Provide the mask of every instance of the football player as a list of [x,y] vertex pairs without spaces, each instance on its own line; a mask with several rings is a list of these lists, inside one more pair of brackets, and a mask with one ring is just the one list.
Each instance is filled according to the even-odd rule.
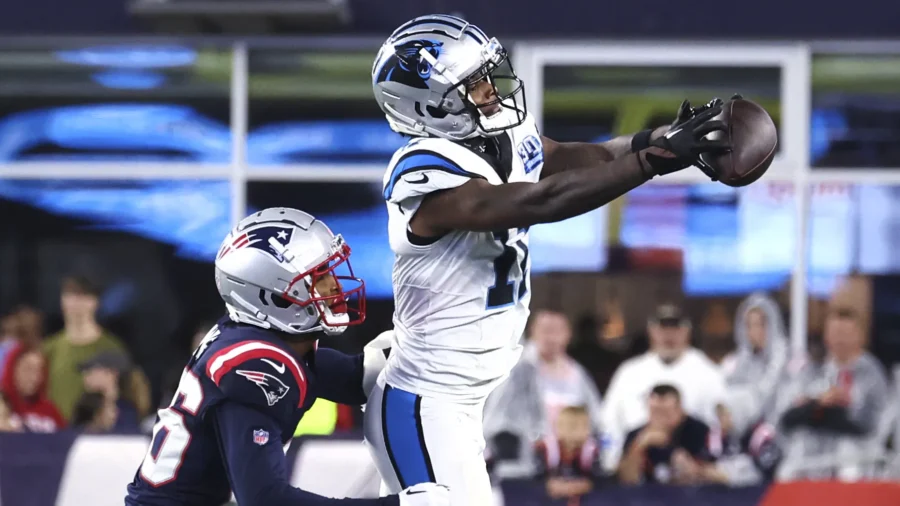
[[188,362],[171,405],[159,411],[149,449],[127,492],[126,506],[219,506],[229,501],[232,491],[240,506],[305,506],[352,505],[449,506],[448,489],[434,484],[409,488],[400,494],[378,499],[331,499],[290,486],[283,446],[289,442],[299,421],[318,396],[338,403],[362,405],[375,377],[365,369],[381,370],[384,354],[350,356],[316,346],[318,338],[340,335],[348,326],[361,323],[365,315],[364,280],[354,277],[349,261],[350,249],[340,235],[334,235],[324,223],[301,211],[282,207],[263,210],[242,220],[225,239],[215,261],[215,281],[228,312],[206,335]]
[[491,491],[483,457],[482,408],[488,394],[503,380],[521,355],[520,339],[530,312],[528,232],[531,225],[560,221],[596,209],[651,179],[696,165],[714,179],[717,173],[699,158],[701,154],[727,152],[728,144],[705,136],[726,126],[713,118],[721,112],[721,100],[693,109],[686,100],[679,109],[674,124],[599,143],[558,143],[541,135],[525,106],[524,85],[514,72],[506,49],[476,26],[454,16],[430,15],[405,22],[385,41],[372,67],[372,82],[376,99],[393,130],[411,138],[393,157],[384,176],[383,196],[389,210],[389,238],[395,257],[393,276],[395,300],[394,337],[391,354],[366,407],[365,433],[387,489],[395,493],[416,483],[435,482],[448,485],[454,505],[478,506],[490,504]]

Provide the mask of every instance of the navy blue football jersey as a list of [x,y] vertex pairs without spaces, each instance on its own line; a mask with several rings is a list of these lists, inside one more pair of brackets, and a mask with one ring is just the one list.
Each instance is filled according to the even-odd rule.
[[366,402],[362,387],[362,356],[349,356],[332,350],[318,349],[302,357],[296,356],[276,332],[233,322],[226,317],[211,329],[192,356],[183,373],[176,394],[168,407],[159,411],[149,449],[129,488],[125,503],[130,506],[220,506],[230,500],[232,492],[240,505],[251,504],[306,506],[351,501],[355,504],[397,504],[396,497],[377,500],[340,500],[324,498],[289,486],[284,450],[301,418],[319,396],[343,404],[359,405]]

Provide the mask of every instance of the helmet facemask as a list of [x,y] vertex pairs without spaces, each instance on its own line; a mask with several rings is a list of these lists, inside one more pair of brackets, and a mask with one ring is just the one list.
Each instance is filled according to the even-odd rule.
[[[351,250],[340,235],[336,235],[332,242],[330,254],[312,267],[298,273],[287,286],[281,296],[287,301],[307,310],[312,307],[318,314],[320,326],[309,330],[321,330],[328,335],[336,335],[345,331],[348,326],[361,324],[365,319],[365,282],[355,275],[349,260]],[[285,257],[285,261],[294,266],[294,259]],[[289,254],[286,250],[281,254]]]
[[[451,115],[469,114],[475,119],[478,134],[484,136],[495,136],[504,131],[522,124],[526,120],[527,110],[523,81],[516,75],[506,49],[494,38],[483,45],[481,52],[481,64],[461,78],[454,76],[447,70],[441,71],[441,67],[437,64],[434,69],[453,83],[444,94],[441,101],[441,110]],[[488,96],[487,100],[480,100],[472,94],[477,88],[480,94]],[[428,59],[423,52],[422,57]]]

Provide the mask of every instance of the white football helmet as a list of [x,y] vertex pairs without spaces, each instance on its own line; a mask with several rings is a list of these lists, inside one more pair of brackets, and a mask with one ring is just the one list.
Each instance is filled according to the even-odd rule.
[[[350,250],[341,235],[335,235],[324,223],[301,211],[288,208],[270,208],[256,213],[242,220],[226,237],[220,248],[215,261],[215,274],[217,287],[232,320],[291,334],[303,334],[321,331],[328,335],[340,334],[350,325],[362,323],[365,318],[365,286],[363,280],[354,276],[349,260]],[[338,266],[349,274],[337,275]],[[352,283],[351,289],[345,289],[343,283]]]
[[[430,15],[414,19],[400,26],[383,45],[376,58],[372,71],[372,81],[376,100],[394,131],[411,136],[434,136],[457,141],[479,136],[493,136],[523,123],[527,114],[523,82],[515,74],[505,48],[494,38],[488,38],[483,31],[459,18],[446,15]],[[483,80],[493,85],[493,97],[488,103],[475,104],[469,92],[473,86]]]

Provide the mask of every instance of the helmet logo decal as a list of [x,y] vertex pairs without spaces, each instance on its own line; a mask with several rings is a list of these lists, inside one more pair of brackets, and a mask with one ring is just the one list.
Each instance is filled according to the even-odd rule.
[[433,69],[431,63],[422,58],[420,53],[423,49],[436,59],[440,56],[442,50],[443,42],[421,39],[407,42],[397,45],[393,54],[388,57],[381,69],[375,83],[387,81],[395,82],[419,89],[428,89],[427,81],[430,77]]
[[293,228],[280,226],[263,226],[242,234],[229,244],[224,244],[219,254],[218,259],[222,258],[232,251],[248,247],[257,249],[266,252],[280,262],[284,261],[283,256],[270,245],[270,238],[286,247],[290,243],[294,230]]

